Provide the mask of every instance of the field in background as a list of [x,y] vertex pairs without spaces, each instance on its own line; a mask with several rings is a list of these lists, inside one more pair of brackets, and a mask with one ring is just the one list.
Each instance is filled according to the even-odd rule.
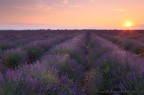
[[0,31],[0,95],[143,95],[144,93],[144,31],[121,30],[24,30],[22,31]]

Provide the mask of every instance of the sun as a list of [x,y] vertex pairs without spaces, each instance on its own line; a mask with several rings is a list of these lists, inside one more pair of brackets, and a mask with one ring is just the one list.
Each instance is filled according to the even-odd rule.
[[131,21],[127,21],[124,23],[124,27],[129,28],[133,26],[133,23]]
[[125,25],[127,27],[129,27],[133,24],[130,22],[126,22]]

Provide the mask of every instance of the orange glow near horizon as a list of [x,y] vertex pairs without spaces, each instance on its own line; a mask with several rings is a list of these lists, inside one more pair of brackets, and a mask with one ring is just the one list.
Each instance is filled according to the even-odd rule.
[[[143,9],[144,9],[143,3],[144,5],[144,0],[130,0],[132,1],[126,0],[111,0],[107,1],[101,0],[20,0],[22,1],[16,0],[0,0],[0,29],[10,27],[14,28],[21,27],[28,27],[33,28],[37,27],[42,28],[40,27],[53,28],[85,28],[106,29],[124,29],[128,28],[135,29],[144,29],[144,22],[142,21],[144,18],[144,13]],[[127,19],[131,19],[132,21],[133,22],[128,22],[127,24],[123,22],[123,21]],[[122,24],[126,24],[126,25],[122,25]],[[133,24],[134,21],[134,26]]]

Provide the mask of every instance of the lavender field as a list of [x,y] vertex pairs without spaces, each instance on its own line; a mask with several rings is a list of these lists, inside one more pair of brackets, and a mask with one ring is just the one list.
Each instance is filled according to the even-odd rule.
[[127,30],[123,31],[117,30],[20,30],[11,31],[0,31],[0,95],[144,95],[144,31],[134,31]]

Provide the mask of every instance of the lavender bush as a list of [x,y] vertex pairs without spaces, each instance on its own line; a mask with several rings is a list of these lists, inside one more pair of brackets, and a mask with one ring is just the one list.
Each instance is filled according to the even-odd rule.
[[2,54],[1,59],[2,63],[6,66],[14,68],[18,66],[19,65],[20,65],[26,61],[26,52],[25,52],[20,49],[15,49],[17,50],[13,49],[10,49],[12,50],[8,50]]
[[38,47],[34,46],[33,47],[25,48],[24,50],[26,51],[28,62],[29,64],[35,61],[39,58],[40,58],[40,56],[46,51],[42,48],[37,46]]
[[13,44],[8,42],[3,42],[1,43],[0,44],[0,50],[2,51],[13,48],[14,46],[14,42]]

